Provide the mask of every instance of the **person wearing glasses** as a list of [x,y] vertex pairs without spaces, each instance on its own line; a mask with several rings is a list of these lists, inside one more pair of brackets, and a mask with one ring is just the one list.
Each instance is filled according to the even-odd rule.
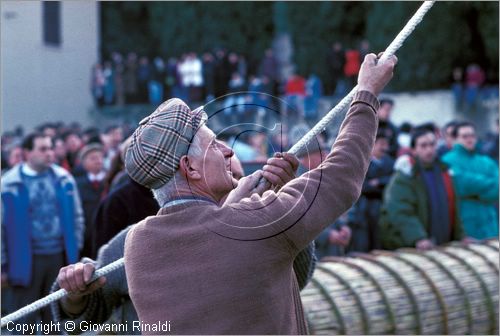
[[453,134],[456,140],[454,147],[446,154],[443,157],[443,161],[451,167],[458,197],[460,206],[460,215],[466,235],[478,239],[482,239],[498,237],[498,210],[497,206],[498,202],[499,185],[498,174],[499,172],[497,163],[489,157],[478,152],[477,147],[477,139],[476,130],[474,124],[470,122],[465,121],[456,124]]

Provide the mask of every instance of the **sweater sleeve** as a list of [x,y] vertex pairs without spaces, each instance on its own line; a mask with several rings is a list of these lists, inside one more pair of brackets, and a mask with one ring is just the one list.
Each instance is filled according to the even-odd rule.
[[[238,238],[245,239],[253,235],[250,239],[260,239],[277,235],[285,237],[291,253],[295,255],[303,249],[331,223],[351,207],[360,195],[362,184],[369,164],[371,151],[374,143],[377,126],[376,112],[378,108],[378,100],[370,92],[362,91],[356,94],[331,151],[323,163],[316,168],[289,182],[276,193],[272,191],[267,191],[261,196],[255,194],[248,198],[242,200],[225,215],[229,218],[236,216],[248,226],[238,232],[248,236]],[[257,237],[256,231],[262,236]],[[239,234],[235,228],[235,234]]]
[[297,278],[299,289],[302,290],[307,285],[313,274],[317,261],[315,253],[315,244],[313,240],[309,245],[298,254],[294,260],[293,264],[293,268],[295,272]]

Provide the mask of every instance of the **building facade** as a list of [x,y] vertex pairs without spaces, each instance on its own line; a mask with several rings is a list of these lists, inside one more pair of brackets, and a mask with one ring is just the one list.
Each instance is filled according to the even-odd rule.
[[1,51],[0,58],[2,131],[11,130],[20,125],[28,131],[41,123],[50,121],[79,122],[83,125],[90,124],[89,109],[94,105],[89,86],[91,67],[98,60],[99,36],[99,4],[93,1],[1,1]]

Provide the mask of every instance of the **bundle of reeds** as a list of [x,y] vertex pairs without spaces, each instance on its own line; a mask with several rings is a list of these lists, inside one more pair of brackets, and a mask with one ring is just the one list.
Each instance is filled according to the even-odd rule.
[[498,335],[499,247],[499,240],[490,240],[479,244],[470,244],[454,243],[430,251],[420,252],[413,249],[403,249],[392,252],[386,251],[374,251],[369,254],[355,254],[348,257],[329,257],[319,262],[311,282],[302,292],[302,300],[311,334],[486,334]]

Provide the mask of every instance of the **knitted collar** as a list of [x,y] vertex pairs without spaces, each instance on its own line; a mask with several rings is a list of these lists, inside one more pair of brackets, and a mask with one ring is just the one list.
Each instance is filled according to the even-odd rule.
[[211,203],[217,205],[217,203],[211,199],[205,197],[193,195],[189,196],[179,196],[171,199],[164,203],[161,207],[162,208],[172,207],[173,206],[190,202],[202,201]]

